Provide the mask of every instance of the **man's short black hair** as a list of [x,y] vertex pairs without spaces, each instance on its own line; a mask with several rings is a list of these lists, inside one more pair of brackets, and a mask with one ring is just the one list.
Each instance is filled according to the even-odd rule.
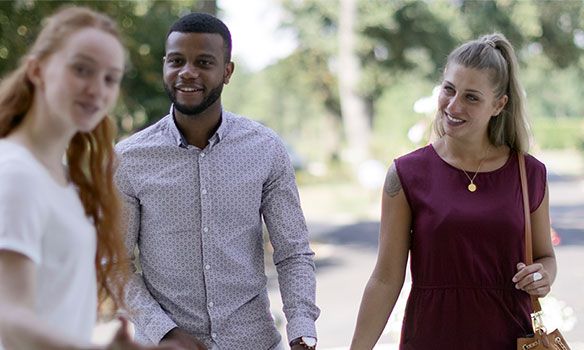
[[167,34],[167,39],[172,32],[191,33],[208,33],[219,34],[223,39],[224,45],[225,59],[226,63],[231,61],[232,40],[230,32],[226,25],[219,19],[207,13],[190,13],[180,18],[172,24]]

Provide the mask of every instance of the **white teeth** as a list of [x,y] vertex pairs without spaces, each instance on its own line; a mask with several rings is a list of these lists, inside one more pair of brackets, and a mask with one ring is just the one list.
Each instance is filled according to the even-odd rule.
[[186,87],[182,87],[180,88],[176,88],[179,90],[185,92],[191,92],[200,91],[201,89]]
[[448,114],[446,114],[446,115],[448,119],[449,120],[456,123],[460,123],[464,122],[464,120],[456,118],[453,117]]

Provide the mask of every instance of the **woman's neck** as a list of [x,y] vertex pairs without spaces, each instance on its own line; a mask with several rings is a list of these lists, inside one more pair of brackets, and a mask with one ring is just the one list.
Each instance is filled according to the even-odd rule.
[[72,132],[67,133],[62,130],[58,130],[54,125],[47,125],[45,121],[49,119],[44,116],[37,113],[32,107],[23,119],[22,123],[7,136],[8,139],[21,145],[27,148],[40,163],[49,171],[56,181],[62,184],[67,183],[67,176],[63,167],[63,159],[68,146],[73,135]]
[[451,137],[446,136],[441,139],[444,155],[449,158],[452,158],[464,163],[475,163],[484,159],[490,148],[494,148],[487,138],[479,141],[471,142],[467,142],[451,138]]

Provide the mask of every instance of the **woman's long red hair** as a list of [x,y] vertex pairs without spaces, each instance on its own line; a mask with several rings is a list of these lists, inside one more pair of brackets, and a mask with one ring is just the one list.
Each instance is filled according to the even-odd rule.
[[[113,146],[116,130],[112,121],[106,116],[92,132],[75,134],[70,143],[66,155],[70,179],[78,188],[80,197],[86,213],[94,221],[97,237],[97,251],[95,259],[100,304],[110,296],[116,309],[123,306],[124,287],[129,275],[129,263],[123,240],[123,231],[121,221],[121,204],[113,179],[116,161]],[[84,28],[96,28],[104,31],[119,39],[119,34],[115,22],[107,16],[86,8],[78,7],[67,7],[59,11],[48,19],[27,56],[23,57],[19,67],[2,80],[0,84],[0,137],[4,137],[11,133],[21,122],[31,106],[34,94],[34,86],[25,73],[28,58],[33,57],[42,61],[58,50],[69,35]]]

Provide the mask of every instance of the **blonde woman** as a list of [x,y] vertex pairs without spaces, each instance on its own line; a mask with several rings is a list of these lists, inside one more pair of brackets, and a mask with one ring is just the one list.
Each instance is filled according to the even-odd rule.
[[549,208],[545,166],[532,156],[526,155],[533,240],[533,264],[524,266],[524,221],[517,152],[528,152],[527,119],[523,108],[524,96],[518,80],[516,57],[512,46],[502,34],[491,34],[463,44],[449,55],[443,77],[435,122],[437,138],[433,143],[395,160],[388,171],[383,195],[379,251],[377,263],[365,290],[352,343],[351,349],[371,349],[377,341],[395,304],[403,284],[408,254],[411,260],[412,287],[405,312],[400,349],[435,349],[512,350],[516,348],[516,339],[530,333],[530,295],[546,296],[556,275],[556,262],[550,239]]

